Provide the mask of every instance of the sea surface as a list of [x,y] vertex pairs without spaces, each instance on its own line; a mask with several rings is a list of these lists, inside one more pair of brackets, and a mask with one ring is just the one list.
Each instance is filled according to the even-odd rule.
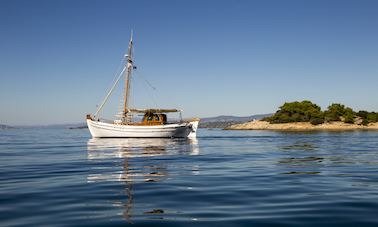
[[378,226],[378,131],[292,133],[267,131],[228,131],[200,129],[197,139],[91,139],[88,130],[50,129],[13,129],[0,131],[0,226],[187,226],[362,226]]

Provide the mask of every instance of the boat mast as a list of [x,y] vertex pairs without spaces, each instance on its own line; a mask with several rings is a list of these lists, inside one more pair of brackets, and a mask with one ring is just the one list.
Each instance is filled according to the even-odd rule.
[[127,61],[126,65],[127,71],[126,69],[125,86],[125,94],[124,103],[123,118],[123,122],[128,122],[127,115],[129,111],[128,105],[130,89],[130,83],[132,72],[133,66],[132,51],[133,47],[133,43],[132,38],[133,38],[133,34],[131,31],[131,36],[128,49],[128,52],[126,56],[126,61]]

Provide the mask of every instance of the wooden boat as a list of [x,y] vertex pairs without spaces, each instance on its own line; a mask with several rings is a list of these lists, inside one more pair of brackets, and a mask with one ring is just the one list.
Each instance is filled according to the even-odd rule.
[[[129,108],[129,95],[132,72],[135,68],[132,57],[133,51],[133,43],[132,36],[131,34],[127,55],[125,55],[126,63],[123,69],[102,103],[99,107],[94,115],[88,114],[86,118],[87,124],[92,137],[97,138],[117,138],[121,137],[130,138],[162,138],[185,137],[196,137],[197,127],[198,129],[199,119],[195,118],[190,120],[182,120],[181,115],[182,110],[174,109],[137,109]],[[106,102],[123,76],[125,79],[125,89],[123,106],[123,110],[120,115],[118,115],[119,118],[112,121],[108,120],[100,119],[99,115]],[[173,112],[180,113],[180,119],[175,122],[168,121],[167,116],[168,113],[175,113]],[[134,114],[144,114],[142,119],[139,123],[134,121]]]

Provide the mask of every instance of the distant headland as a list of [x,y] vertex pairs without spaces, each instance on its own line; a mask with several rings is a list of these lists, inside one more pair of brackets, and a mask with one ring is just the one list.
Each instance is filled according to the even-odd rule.
[[299,102],[292,102],[284,103],[274,115],[258,120],[256,120],[240,124],[232,125],[224,129],[231,130],[348,130],[367,129],[378,130],[378,112],[370,112],[362,110],[355,112],[353,109],[342,104],[335,103],[328,106],[327,110],[322,111],[320,107],[310,101],[306,100]]
[[0,124],[0,130],[12,129],[15,128],[7,125],[1,124]]

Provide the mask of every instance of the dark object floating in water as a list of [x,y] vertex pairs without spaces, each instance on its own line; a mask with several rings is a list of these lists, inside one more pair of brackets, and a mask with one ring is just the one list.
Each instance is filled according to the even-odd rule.
[[145,182],[156,182],[156,180],[152,179],[146,179]]
[[315,174],[319,174],[322,172],[314,171],[310,172],[296,171],[292,171],[290,172],[286,172],[282,174],[312,174],[310,175]]
[[145,214],[163,214],[164,212],[164,210],[160,209],[155,209],[151,211],[147,211],[143,213]]

